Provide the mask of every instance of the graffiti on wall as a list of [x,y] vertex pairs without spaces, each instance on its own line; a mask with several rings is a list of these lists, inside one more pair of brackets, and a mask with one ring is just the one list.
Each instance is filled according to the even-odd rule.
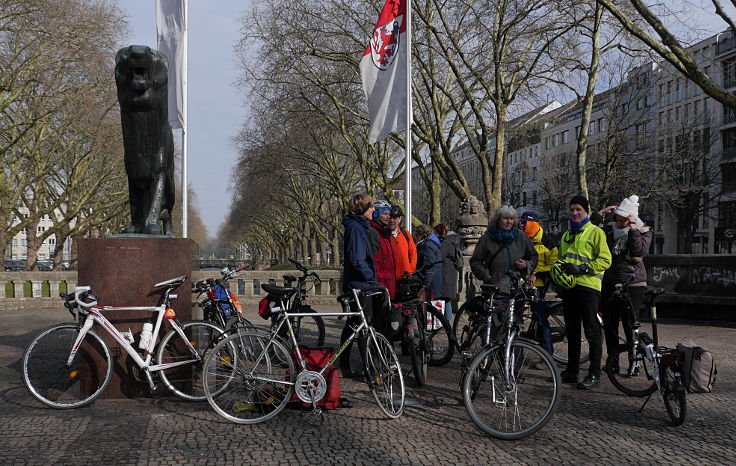
[[736,296],[736,271],[729,268],[704,266],[687,267],[683,266],[653,266],[649,271],[649,285],[662,287],[667,290],[682,294],[693,294],[717,296]]

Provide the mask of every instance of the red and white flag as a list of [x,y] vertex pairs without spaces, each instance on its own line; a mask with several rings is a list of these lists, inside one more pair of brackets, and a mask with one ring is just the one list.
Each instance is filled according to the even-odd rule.
[[370,120],[369,143],[379,142],[387,138],[390,132],[406,128],[407,105],[407,35],[406,12],[407,0],[386,0],[385,4],[360,64],[361,78],[368,102]]

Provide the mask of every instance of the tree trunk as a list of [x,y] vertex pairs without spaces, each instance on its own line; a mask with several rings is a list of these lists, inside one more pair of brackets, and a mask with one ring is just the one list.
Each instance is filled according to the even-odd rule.
[[[501,206],[501,196],[503,181],[503,164],[504,156],[507,109],[506,103],[496,103],[495,107],[497,120],[496,128],[495,153],[494,160],[492,189],[490,195],[487,199],[488,203],[488,216],[491,217],[497,208]],[[488,196],[488,190],[486,186],[486,196]]]
[[332,241],[332,263],[333,267],[338,268],[340,267],[341,259],[340,240],[340,236],[339,231],[336,230],[333,234]]
[[433,166],[433,173],[430,194],[430,203],[431,207],[430,214],[430,225],[437,225],[441,220],[441,177],[435,167]]

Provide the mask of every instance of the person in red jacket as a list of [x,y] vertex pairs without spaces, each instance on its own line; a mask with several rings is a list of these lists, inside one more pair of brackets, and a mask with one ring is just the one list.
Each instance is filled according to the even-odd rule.
[[390,238],[393,250],[397,282],[401,280],[405,272],[412,273],[416,271],[417,256],[417,252],[413,237],[407,230],[401,227],[401,222],[403,215],[402,209],[397,205],[391,205],[388,225],[391,231]]
[[396,273],[393,248],[391,242],[391,231],[388,225],[390,217],[390,204],[384,200],[375,201],[374,208],[373,218],[370,223],[371,227],[376,231],[379,241],[379,249],[373,254],[375,265],[377,282],[386,287],[392,300],[395,298],[396,290]]

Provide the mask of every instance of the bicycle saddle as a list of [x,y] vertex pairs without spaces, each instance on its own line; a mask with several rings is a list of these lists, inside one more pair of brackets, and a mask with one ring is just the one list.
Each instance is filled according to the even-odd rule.
[[296,292],[296,288],[292,287],[285,287],[274,285],[267,283],[263,283],[265,284],[261,284],[261,288],[268,293],[273,295],[286,297],[290,296]]
[[656,296],[664,293],[666,291],[662,288],[660,288],[648,286],[645,289],[645,294],[651,296]]
[[499,290],[500,289],[496,286],[491,284],[481,284],[480,286],[482,294],[496,294]]
[[187,278],[187,276],[181,276],[175,278],[158,283],[154,285],[154,288],[157,288],[165,286],[173,286],[173,287],[181,285]]

